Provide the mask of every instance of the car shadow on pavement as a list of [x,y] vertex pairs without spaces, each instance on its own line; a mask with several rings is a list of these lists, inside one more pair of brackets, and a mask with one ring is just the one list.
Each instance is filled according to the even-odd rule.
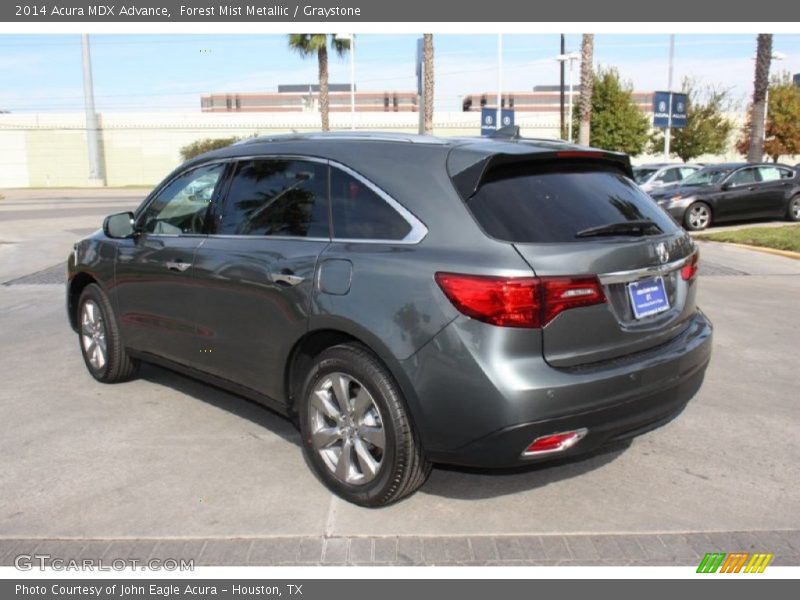
[[628,439],[611,443],[589,454],[526,466],[507,469],[480,469],[437,465],[426,483],[421,489],[422,493],[454,499],[465,500],[489,499],[533,490],[581,475],[602,467],[616,459],[630,447],[632,440]]
[[[579,476],[610,463],[623,453],[632,444],[630,439],[612,443],[589,454],[507,469],[484,469],[439,465],[435,465],[430,477],[421,489],[422,493],[448,498],[469,500],[494,498],[537,489],[564,480]],[[143,362],[139,377],[151,383],[167,387],[186,396],[199,400],[241,418],[246,419],[300,448],[300,433],[291,421],[263,405],[209,384],[156,365]]]
[[241,418],[246,419],[289,442],[300,447],[300,435],[297,429],[290,420],[267,407],[254,401],[162,367],[148,363],[143,363],[139,374],[139,378],[155,384],[167,387],[182,394],[199,400]]

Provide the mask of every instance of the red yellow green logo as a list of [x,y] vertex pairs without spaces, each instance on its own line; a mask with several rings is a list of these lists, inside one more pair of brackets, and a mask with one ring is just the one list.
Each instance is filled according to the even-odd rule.
[[696,573],[763,573],[766,568],[773,558],[775,554],[767,553],[752,553],[740,552],[738,553],[707,553],[700,563],[697,569]]

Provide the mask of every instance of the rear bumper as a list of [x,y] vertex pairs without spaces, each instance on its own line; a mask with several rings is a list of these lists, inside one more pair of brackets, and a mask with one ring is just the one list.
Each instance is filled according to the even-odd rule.
[[[469,320],[455,321],[417,355],[410,381],[417,381],[418,406],[411,407],[427,453],[431,461],[475,467],[511,467],[590,452],[610,442],[635,436],[660,426],[677,416],[701,386],[710,357],[713,326],[699,310],[681,334],[664,345],[621,359],[573,369],[552,368],[540,357],[521,360],[513,356],[514,340],[489,340],[469,346],[469,338],[475,339],[475,328],[491,327]],[[524,450],[538,436],[586,428],[589,433],[575,445],[565,451],[533,457],[523,457]],[[481,333],[515,337],[515,333],[503,328],[492,328]],[[443,362],[449,364],[449,377],[444,374]],[[438,375],[445,379],[445,384],[437,383]]]

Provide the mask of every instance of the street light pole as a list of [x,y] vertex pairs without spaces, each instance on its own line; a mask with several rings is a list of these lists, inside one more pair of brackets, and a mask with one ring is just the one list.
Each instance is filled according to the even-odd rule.
[[563,65],[565,61],[569,61],[569,91],[568,114],[568,134],[567,138],[570,143],[573,141],[573,106],[574,96],[573,79],[574,65],[575,61],[579,59],[580,55],[576,52],[570,52],[572,53],[561,54],[555,58]]
[[502,53],[503,49],[502,42],[502,34],[498,34],[498,80],[497,99],[496,122],[495,130],[500,130],[502,127],[502,85],[503,81],[502,76]]
[[97,116],[95,109],[93,90],[93,84],[89,38],[88,34],[81,34],[83,80],[86,129],[89,166],[89,185],[104,186],[105,179],[103,174],[99,152],[99,130]]
[[670,38],[669,56],[668,77],[668,93],[669,97],[668,104],[668,113],[667,126],[665,130],[664,147],[664,158],[665,162],[669,162],[671,139],[671,130],[672,110],[673,92],[672,94],[674,61],[674,49],[675,35],[671,33]]

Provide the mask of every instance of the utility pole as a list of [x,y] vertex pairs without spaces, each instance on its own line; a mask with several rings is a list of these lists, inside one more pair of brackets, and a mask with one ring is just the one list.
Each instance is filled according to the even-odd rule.
[[99,130],[97,116],[95,111],[89,38],[88,34],[82,34],[81,38],[82,50],[82,59],[86,130],[88,150],[89,170],[89,186],[105,186],[105,177],[102,171],[102,166],[99,151]]
[[[561,139],[565,139],[566,135],[565,126],[565,65],[562,60],[560,63],[560,135]],[[561,34],[560,39],[560,55],[566,54],[565,34]]]
[[671,33],[670,38],[668,76],[668,92],[669,96],[668,105],[668,113],[667,126],[665,131],[664,146],[664,161],[668,162],[670,158],[671,128],[672,114],[673,88],[674,49],[675,35]]
[[503,46],[502,34],[498,34],[498,80],[497,99],[496,124],[496,130],[500,130],[502,127],[502,87],[503,83],[502,72],[502,66],[503,62],[502,58]]

